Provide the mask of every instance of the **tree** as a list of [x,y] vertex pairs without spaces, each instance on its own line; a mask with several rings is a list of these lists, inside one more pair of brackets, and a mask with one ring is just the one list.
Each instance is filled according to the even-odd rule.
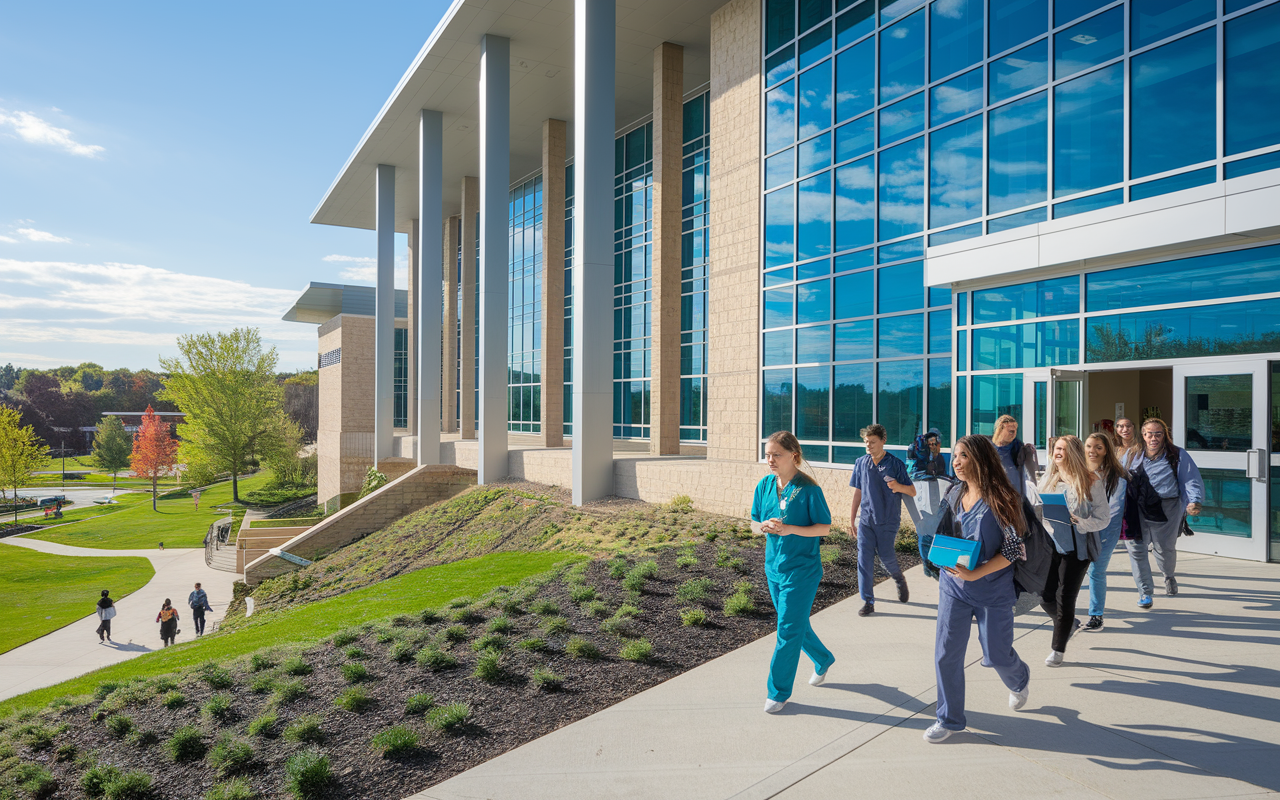
[[116,477],[118,472],[129,467],[133,444],[119,417],[109,416],[98,426],[98,432],[93,444],[93,456],[99,467],[110,472],[113,476],[113,493],[116,487]]
[[179,358],[161,358],[161,367],[169,373],[157,397],[174,403],[187,417],[177,430],[184,443],[182,449],[232,475],[233,501],[238,501],[238,476],[244,472],[247,460],[262,453],[267,440],[277,436],[281,429],[281,388],[276,379],[277,354],[275,348],[263,349],[260,332],[253,328],[237,328],[228,333],[184,335],[178,338]]
[[157,417],[152,407],[148,406],[143,416],[139,429],[134,438],[131,459],[134,475],[151,480],[153,495],[153,511],[157,510],[157,484],[160,477],[171,473],[176,463],[177,443],[170,435],[169,425]]
[[31,425],[21,426],[21,414],[16,409],[0,406],[0,485],[14,490],[14,518],[17,522],[18,504],[18,488],[28,481],[32,474],[47,463],[46,446],[35,434]]

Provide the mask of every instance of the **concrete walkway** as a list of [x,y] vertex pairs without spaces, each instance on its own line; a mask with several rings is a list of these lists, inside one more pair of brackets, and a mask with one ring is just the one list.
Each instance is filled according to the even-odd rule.
[[877,798],[1069,797],[1119,800],[1276,797],[1280,782],[1280,566],[1186,554],[1179,557],[1181,592],[1177,598],[1157,596],[1154,610],[1140,612],[1123,553],[1112,562],[1107,628],[1072,639],[1062,668],[1045,667],[1051,633],[1042,613],[1019,617],[1016,648],[1031,667],[1030,702],[1022,712],[1009,711],[1006,690],[992,670],[983,668],[976,633],[971,640],[967,673],[968,731],[935,746],[921,740],[932,720],[935,689],[933,653],[937,586],[916,568],[908,574],[914,600],[905,606],[882,599],[873,618],[856,617],[861,601],[853,598],[815,615],[814,627],[839,658],[822,687],[808,686],[810,667],[803,658],[796,694],[780,716],[762,713],[772,635],[415,795],[413,800],[617,798]]
[[211,631],[215,622],[222,619],[232,597],[232,585],[240,576],[233,573],[211,569],[204,564],[204,549],[134,550],[108,550],[74,547],[28,538],[20,535],[0,540],[0,559],[5,546],[20,546],[51,554],[82,557],[138,556],[149,559],[156,574],[146,585],[124,598],[116,598],[118,613],[113,622],[113,644],[101,644],[95,632],[100,620],[93,613],[54,632],[0,655],[0,700],[58,683],[162,647],[155,618],[165,598],[171,599],[181,615],[179,643],[195,636],[186,599],[198,580],[209,596],[213,612],[206,612],[206,629]]

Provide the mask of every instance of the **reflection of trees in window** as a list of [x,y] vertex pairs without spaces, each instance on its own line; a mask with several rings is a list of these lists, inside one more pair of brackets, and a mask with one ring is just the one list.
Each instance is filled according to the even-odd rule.
[[1195,336],[1180,334],[1168,325],[1153,321],[1144,324],[1136,336],[1117,323],[1116,317],[1090,323],[1086,359],[1091,363],[1260,353],[1280,350],[1280,331],[1256,332],[1252,331],[1236,336]]

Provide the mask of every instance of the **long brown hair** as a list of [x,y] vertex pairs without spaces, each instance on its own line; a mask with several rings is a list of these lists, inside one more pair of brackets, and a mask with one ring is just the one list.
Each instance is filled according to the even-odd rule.
[[1082,442],[1074,435],[1067,434],[1057,437],[1053,446],[1055,451],[1059,443],[1063,444],[1065,449],[1064,467],[1060,470],[1051,450],[1049,465],[1038,486],[1041,491],[1047,491],[1056,487],[1058,483],[1064,483],[1073,489],[1079,503],[1088,502],[1090,490],[1096,478],[1090,470]]
[[[1026,535],[1025,519],[1022,512],[1021,496],[1010,483],[997,451],[990,438],[977,434],[962,436],[956,443],[955,448],[963,446],[967,455],[965,471],[983,499],[1002,525],[1014,528],[1022,537]],[[969,491],[969,481],[961,481],[962,495]]]
[[1145,440],[1141,436],[1141,431],[1149,425],[1155,425],[1161,428],[1163,435],[1163,441],[1157,457],[1165,455],[1169,447],[1173,445],[1171,435],[1171,431],[1169,426],[1163,419],[1156,417],[1152,417],[1145,420],[1138,432],[1138,442],[1145,456],[1146,450]]
[[[1122,417],[1116,421],[1115,426],[1116,447],[1119,451],[1117,457],[1124,460],[1128,460],[1131,454],[1135,453],[1143,447],[1143,441],[1141,437],[1141,431],[1139,426],[1135,425],[1131,418]],[[1128,422],[1133,429],[1134,433],[1132,443],[1126,446],[1118,432],[1120,422]]]
[[766,444],[776,444],[784,450],[794,455],[797,469],[797,474],[803,476],[803,479],[816,484],[816,479],[806,468],[809,464],[804,458],[802,448],[797,438],[791,431],[777,431],[769,436],[766,440]]
[[1103,479],[1108,497],[1113,494],[1121,478],[1128,478],[1127,472],[1117,457],[1116,450],[1111,436],[1106,433],[1095,432],[1086,437],[1086,442],[1095,440],[1102,443],[1103,451],[1100,468],[1098,474]]

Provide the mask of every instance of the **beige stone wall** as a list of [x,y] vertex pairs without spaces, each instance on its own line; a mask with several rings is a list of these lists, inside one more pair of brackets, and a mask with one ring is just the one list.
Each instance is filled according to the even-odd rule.
[[758,345],[760,324],[759,293],[760,227],[761,0],[731,0],[711,16],[710,159],[710,258],[708,284],[708,458],[716,460],[755,462],[759,459],[759,382]]
[[477,434],[475,393],[476,387],[475,360],[477,355],[475,335],[478,311],[476,298],[477,264],[477,216],[479,209],[479,185],[477,177],[467,176],[462,179],[461,261],[460,276],[462,299],[461,308],[459,312],[461,324],[460,361],[460,392],[461,396],[460,431],[464,439],[475,439]]
[[682,47],[665,41],[654,50],[653,103],[653,189],[652,232],[651,375],[650,451],[655,455],[679,453],[682,261],[681,255],[683,115],[684,64]]
[[540,424],[543,443],[550,448],[563,446],[564,322],[564,228],[566,199],[565,170],[567,139],[567,124],[561,120],[547,118],[544,122],[542,138],[543,206],[542,246],[543,260],[541,288],[542,331],[540,391]]

